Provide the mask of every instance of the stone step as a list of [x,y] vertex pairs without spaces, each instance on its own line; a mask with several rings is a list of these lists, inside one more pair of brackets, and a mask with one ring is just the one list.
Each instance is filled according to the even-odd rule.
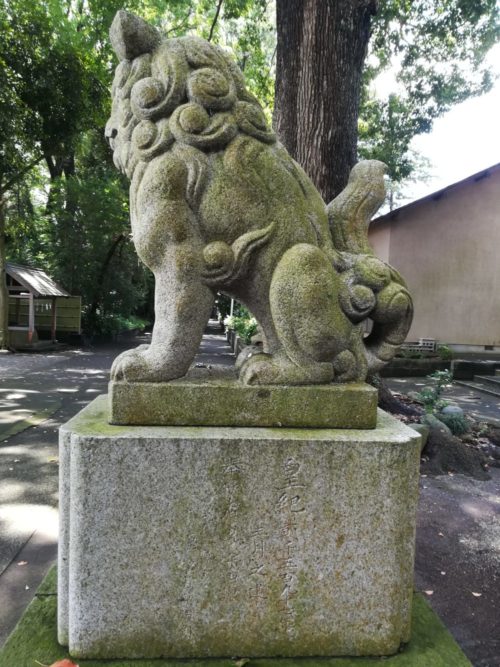
[[474,382],[483,383],[495,390],[500,391],[500,377],[496,375],[495,376],[489,375],[474,375],[473,380]]
[[500,399],[500,386],[498,391],[492,388],[487,385],[480,382],[469,381],[461,380],[455,380],[454,384],[466,387],[470,389],[484,393],[495,397]]

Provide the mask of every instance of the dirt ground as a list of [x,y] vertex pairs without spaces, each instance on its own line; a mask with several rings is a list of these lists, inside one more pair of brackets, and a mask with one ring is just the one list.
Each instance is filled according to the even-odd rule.
[[415,573],[415,584],[417,589],[425,592],[431,605],[444,622],[475,667],[500,667],[500,468],[490,470],[491,480],[481,481],[459,475],[422,478],[418,516]]

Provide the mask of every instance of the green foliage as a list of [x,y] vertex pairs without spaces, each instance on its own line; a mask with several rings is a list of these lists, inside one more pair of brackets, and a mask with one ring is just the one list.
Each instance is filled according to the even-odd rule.
[[455,413],[457,414],[452,413],[448,414],[438,413],[439,420],[449,427],[453,435],[461,435],[469,431],[470,427],[468,422],[466,418],[463,414]]
[[218,292],[216,300],[216,305],[220,320],[224,321],[230,313],[231,298],[226,295]]
[[247,320],[252,319],[252,316],[247,307],[235,300],[233,310],[233,315]]
[[[407,178],[415,168],[415,158],[408,149],[413,135],[431,130],[433,121],[456,104],[491,89],[492,76],[485,63],[485,55],[500,37],[499,7],[495,0],[482,0],[478,2],[465,2],[461,0],[446,0],[436,3],[431,0],[388,0],[378,4],[378,10],[373,22],[371,39],[364,74],[365,87],[360,112],[360,153],[362,157],[380,159],[388,164],[390,180],[397,183]],[[391,67],[396,69],[395,76],[397,87],[386,99],[376,99],[371,85],[378,75]]]
[[264,106],[268,120],[271,116],[274,96],[274,59],[276,39],[274,24],[274,6],[267,0],[225,0],[221,3],[210,0],[151,0],[147,2],[123,3],[125,8],[133,11],[154,24],[170,37],[174,37],[195,34],[203,37],[220,46],[231,53],[244,73],[248,89],[255,94]]
[[149,321],[134,315],[126,317],[118,314],[112,314],[102,315],[98,313],[91,325],[87,322],[86,330],[95,335],[114,335],[125,332],[135,330],[143,331],[146,327],[150,325]]
[[256,319],[250,315],[249,311],[245,307],[240,305],[238,310],[240,314],[235,314],[231,317],[227,317],[224,322],[227,328],[233,330],[242,338],[246,345],[250,345],[252,336],[256,334],[258,327]]
[[400,358],[411,359],[423,359],[434,358],[435,356],[434,352],[427,350],[410,349],[402,347],[397,352],[396,356]]
[[427,379],[433,382],[433,386],[426,387],[416,394],[423,405],[426,413],[433,414],[440,410],[447,405],[447,402],[441,398],[442,394],[446,387],[451,385],[453,380],[451,372],[452,371],[447,370],[443,371],[437,371],[427,376]]
[[[7,233],[9,256],[11,260],[43,268],[71,293],[82,295],[84,328],[89,334],[103,330],[103,322],[106,318],[127,317],[141,307],[150,291],[150,273],[138,260],[130,237],[127,185],[114,167],[102,162],[96,166],[102,136],[92,132],[84,135],[77,149],[76,167],[79,175],[68,179],[60,178],[50,186],[51,204],[48,212],[43,201],[39,202],[30,193],[30,188],[19,185],[9,199]],[[32,183],[37,184],[37,172],[32,172]]]
[[449,347],[446,345],[439,345],[436,350],[437,354],[442,360],[447,361],[452,359],[453,357],[453,350]]
[[2,38],[0,45],[0,135],[3,139],[0,154],[0,184],[4,184],[37,155],[65,156],[70,152],[79,133],[104,122],[109,104],[102,63],[91,46],[83,18],[83,3],[69,3],[66,11],[59,2],[52,1],[43,3],[20,0],[4,0],[0,5],[0,23]]

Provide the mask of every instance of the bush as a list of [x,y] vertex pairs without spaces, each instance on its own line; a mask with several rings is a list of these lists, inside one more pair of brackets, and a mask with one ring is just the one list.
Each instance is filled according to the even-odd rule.
[[424,357],[423,352],[418,350],[412,350],[405,348],[399,348],[396,355],[397,357],[407,359],[420,359]]
[[439,345],[436,350],[437,354],[443,361],[447,361],[452,359],[453,357],[453,351],[446,345]]
[[251,338],[257,331],[257,322],[255,318],[246,316],[233,316],[225,319],[225,323],[226,327],[233,330],[242,338],[246,345],[251,344]]
[[144,319],[134,315],[130,315],[127,317],[121,315],[115,314],[102,315],[97,313],[91,322],[85,321],[84,329],[92,332],[92,335],[115,335],[119,333],[136,329],[142,330],[151,323]]
[[439,420],[449,427],[453,435],[461,435],[465,433],[470,430],[469,424],[466,418],[463,414],[455,413],[446,414],[440,413],[438,416]]
[[423,405],[426,412],[432,414],[434,414],[447,405],[447,402],[441,398],[441,396],[446,386],[450,385],[452,382],[452,373],[448,370],[443,371],[437,371],[426,377],[434,383],[434,386],[426,387],[417,394],[418,398]]

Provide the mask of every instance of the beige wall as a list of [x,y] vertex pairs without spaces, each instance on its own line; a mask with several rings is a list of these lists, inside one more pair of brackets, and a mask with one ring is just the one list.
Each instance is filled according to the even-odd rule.
[[500,168],[496,167],[487,177],[450,188],[438,198],[429,198],[401,210],[371,225],[369,237],[375,252],[401,272],[407,282],[415,302],[415,318],[407,340],[416,340],[421,337],[431,337],[443,343],[467,345],[500,345]]
[[389,262],[390,250],[390,235],[392,223],[389,221],[382,221],[370,226],[369,230],[369,242],[376,255],[385,262]]

